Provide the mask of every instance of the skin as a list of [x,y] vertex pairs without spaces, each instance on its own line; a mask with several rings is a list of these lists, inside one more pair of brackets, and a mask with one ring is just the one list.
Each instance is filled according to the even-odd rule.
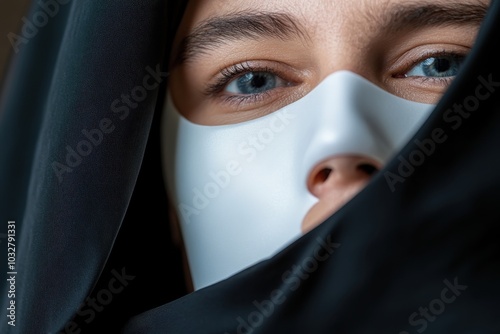
[[[340,70],[348,70],[358,74],[392,94],[417,102],[437,103],[452,81],[457,71],[446,71],[446,64],[461,64],[472,47],[489,2],[485,0],[351,0],[347,1],[325,0],[304,1],[296,0],[194,0],[189,3],[176,37],[172,57],[169,88],[178,110],[192,122],[205,125],[232,124],[256,118],[271,113],[304,96],[329,75]],[[318,225],[347,202],[365,186],[376,171],[383,168],[378,162],[364,156],[336,156],[318,163],[305,181],[310,192],[320,200],[303,219],[302,229],[305,234]],[[287,26],[288,31],[278,36],[271,34],[236,35],[213,38],[214,33],[204,24],[225,18],[227,30],[237,31],[234,17],[262,15],[269,13],[287,14],[287,18],[279,17]],[[272,88],[257,94],[244,94],[236,85],[244,74],[264,73],[275,78],[276,83]],[[439,61],[443,70],[436,75],[428,75],[422,71],[424,62]]]

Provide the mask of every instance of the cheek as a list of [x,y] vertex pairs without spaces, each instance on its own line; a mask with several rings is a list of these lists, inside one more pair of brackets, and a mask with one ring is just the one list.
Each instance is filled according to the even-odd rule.
[[171,72],[171,76],[168,85],[168,89],[179,113],[188,119],[192,120],[195,116],[205,115],[201,111],[203,104],[206,103],[207,97],[197,92],[201,90],[191,78],[196,78],[191,71],[183,69],[183,67],[179,67]]
[[416,102],[420,103],[431,104],[437,104],[442,97],[445,92],[447,88],[443,87],[441,88],[439,87],[423,89],[420,87],[416,87],[409,84],[404,84],[396,82],[385,84],[384,89],[391,93],[395,95],[403,98],[407,100]]

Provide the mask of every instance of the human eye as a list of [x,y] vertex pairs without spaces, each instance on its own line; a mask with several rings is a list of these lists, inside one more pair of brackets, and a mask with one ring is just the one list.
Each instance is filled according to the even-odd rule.
[[450,86],[462,68],[471,49],[470,44],[458,41],[453,43],[425,44],[414,46],[402,53],[397,52],[397,56],[389,59],[388,63],[391,64],[388,71],[389,77],[386,88],[389,92],[409,100],[424,103],[436,103]]
[[230,66],[221,70],[214,83],[209,84],[206,91],[207,95],[218,97],[219,96],[226,102],[235,102],[239,104],[262,102],[268,99],[272,99],[272,94],[278,89],[292,86],[296,84],[294,80],[286,78],[291,75],[285,69],[279,68],[284,66],[273,66],[254,64],[250,62],[244,62],[242,63]]
[[419,78],[429,80],[441,80],[448,81],[456,76],[463,65],[466,55],[443,51],[438,53],[432,53],[428,54],[414,62],[411,68],[404,75],[405,78]]
[[247,95],[253,95],[262,93],[278,87],[282,87],[288,85],[285,81],[273,73],[269,72],[261,71],[254,72],[249,72],[242,75],[230,81],[225,90],[229,93]]

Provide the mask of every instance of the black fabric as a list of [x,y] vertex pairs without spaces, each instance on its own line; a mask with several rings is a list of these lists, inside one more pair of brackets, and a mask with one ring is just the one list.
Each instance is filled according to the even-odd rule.
[[[0,117],[0,233],[7,233],[7,221],[16,220],[16,328],[8,325],[5,315],[0,323],[1,333],[337,333],[500,333],[500,247],[498,241],[500,171],[500,157],[496,154],[500,141],[500,64],[496,41],[499,34],[500,4],[495,0],[463,69],[424,126],[394,160],[372,180],[371,184],[327,221],[272,258],[214,285],[186,295],[179,254],[170,240],[165,192],[160,167],[158,119],[164,97],[169,48],[184,1],[126,1],[95,2],[83,1],[60,4],[60,11],[14,56],[2,90]],[[126,113],[121,95],[137,93],[154,71],[162,85],[147,91],[144,99]],[[56,173],[53,162],[69,165],[65,157],[83,141],[98,142],[87,156],[70,161],[72,172]],[[2,310],[7,310],[9,284],[2,280]],[[6,240],[2,238],[2,268],[7,268]],[[32,5],[31,17],[42,9],[39,4]],[[462,105],[465,116],[452,112]]]
[[[3,82],[0,118],[0,205],[1,233],[7,234],[7,221],[16,220],[16,264],[15,299],[7,298],[10,285],[2,278],[2,310],[6,309],[12,299],[16,302],[16,327],[10,326],[4,310],[0,324],[1,333],[111,332],[105,328],[119,329],[128,317],[182,295],[184,287],[178,254],[171,243],[164,188],[157,155],[159,143],[155,111],[165,89],[165,51],[174,14],[165,1],[63,1],[52,2],[52,14],[46,25],[40,25],[36,34],[18,34],[29,42],[17,44],[19,52],[13,55],[8,74]],[[34,2],[26,21],[33,22],[46,10],[41,6],[46,2]],[[7,268],[7,242],[2,238],[1,268]],[[99,297],[107,303],[111,295],[112,301],[105,307],[93,306],[92,298]],[[134,91],[139,100],[124,104],[122,94],[133,98]],[[111,281],[114,293],[109,295]],[[83,153],[76,157],[79,146]]]

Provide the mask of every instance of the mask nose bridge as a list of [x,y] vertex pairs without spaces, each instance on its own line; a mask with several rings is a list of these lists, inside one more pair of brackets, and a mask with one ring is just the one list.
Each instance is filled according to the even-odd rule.
[[387,153],[389,146],[373,116],[376,111],[371,106],[370,99],[375,97],[376,92],[371,90],[370,85],[363,85],[362,79],[355,78],[349,74],[338,73],[334,75],[321,84],[311,97],[311,101],[308,105],[309,110],[308,114],[312,133],[307,147],[304,159],[304,180],[308,176],[312,169],[319,163],[336,155],[360,155],[368,157],[382,163]]

